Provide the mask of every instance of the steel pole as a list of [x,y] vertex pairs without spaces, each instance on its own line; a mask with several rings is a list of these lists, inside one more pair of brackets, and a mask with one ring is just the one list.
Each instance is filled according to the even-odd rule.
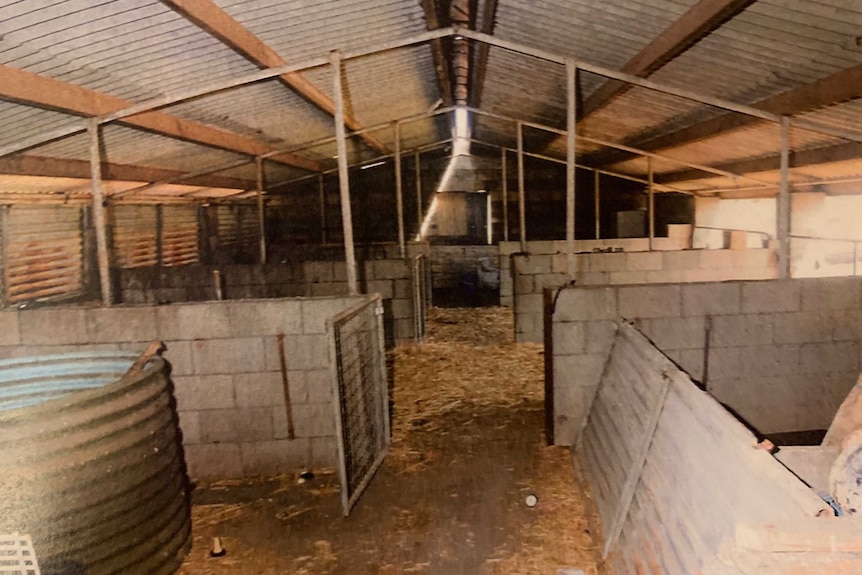
[[256,160],[256,174],[257,194],[256,194],[258,213],[259,242],[260,256],[260,260],[261,264],[267,264],[267,258],[266,232],[265,215],[264,188],[264,159],[259,157]]
[[577,117],[576,84],[577,69],[572,61],[568,61],[566,65],[567,83],[567,151],[566,176],[566,268],[570,280],[574,280],[576,271],[576,262],[574,250],[575,234],[576,171],[576,131]]
[[525,203],[525,186],[524,163],[523,136],[523,126],[519,121],[517,124],[517,154],[518,176],[519,228],[520,240],[520,246],[522,253],[527,251]]
[[785,279],[790,277],[790,247],[791,209],[789,179],[789,140],[790,118],[783,115],[780,124],[781,151],[780,156],[780,186],[776,204],[777,214],[778,266],[778,279]]
[[336,50],[330,53],[330,61],[333,73],[333,95],[335,103],[335,124],[337,141],[338,167],[343,230],[348,290],[350,295],[358,294],[356,267],[352,219],[346,139],[346,131],[344,121],[344,99],[341,74],[341,53]]
[[422,192],[421,169],[421,157],[420,152],[417,148],[414,153],[415,186],[416,198],[417,224],[417,236],[420,232],[423,221],[423,207]]
[[601,234],[600,231],[600,218],[601,214],[600,199],[600,178],[601,174],[598,170],[594,170],[594,193],[595,215],[595,239],[600,239]]
[[319,195],[320,215],[321,237],[321,244],[327,244],[327,214],[326,197],[324,175],[320,174],[318,177],[318,189]]
[[404,221],[403,195],[402,182],[401,147],[401,136],[400,123],[395,121],[394,128],[394,134],[395,144],[394,157],[396,193],[396,204],[398,235],[399,251],[401,259],[406,257],[406,251]]
[[647,157],[648,169],[648,209],[649,219],[648,224],[649,228],[648,232],[649,236],[649,249],[651,252],[654,248],[655,230],[655,217],[654,194],[654,175],[652,157]]
[[88,123],[92,194],[93,219],[95,230],[97,250],[97,255],[102,301],[105,306],[110,306],[112,302],[112,290],[109,266],[109,255],[107,242],[105,204],[101,172],[101,158],[99,124],[97,119],[91,119]]
[[509,240],[508,194],[508,181],[507,158],[507,152],[504,147],[501,151],[501,174],[502,196],[503,229],[503,238],[507,243]]

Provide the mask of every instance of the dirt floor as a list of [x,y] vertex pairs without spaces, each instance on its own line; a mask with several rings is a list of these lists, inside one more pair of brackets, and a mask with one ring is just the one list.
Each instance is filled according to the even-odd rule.
[[[247,482],[222,482],[198,488],[193,496],[194,546],[181,575],[242,573],[257,574],[390,574],[413,573],[449,575],[470,574],[556,574],[561,567],[579,568],[589,575],[597,573],[597,552],[592,531],[599,519],[585,516],[585,505],[573,476],[569,450],[543,445],[543,360],[541,346],[512,343],[512,314],[501,308],[435,309],[430,313],[428,337],[423,345],[402,346],[394,351],[394,390],[393,441],[390,454],[349,518],[342,518],[337,474],[332,470],[315,470],[315,479],[299,485],[295,474]],[[228,553],[219,559],[209,557],[212,536],[220,536]],[[539,497],[536,507],[527,507],[524,499],[531,493]]]

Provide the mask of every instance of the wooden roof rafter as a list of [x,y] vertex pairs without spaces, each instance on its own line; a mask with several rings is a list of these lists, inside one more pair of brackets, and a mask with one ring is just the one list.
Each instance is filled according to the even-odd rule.
[[[160,0],[166,5],[202,29],[213,35],[226,45],[262,69],[280,68],[287,65],[286,61],[272,48],[230,15],[210,0]],[[288,72],[278,76],[279,80],[302,97],[329,115],[334,117],[335,105],[330,97],[311,82],[301,72]],[[360,136],[371,148],[383,153],[389,153],[386,145],[371,133],[364,133]],[[362,124],[348,112],[345,116],[345,124],[350,130],[357,131],[364,129]]]

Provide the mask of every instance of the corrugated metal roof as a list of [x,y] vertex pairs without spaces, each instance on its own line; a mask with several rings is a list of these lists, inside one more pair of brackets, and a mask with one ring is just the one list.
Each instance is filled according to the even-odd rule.
[[[132,101],[140,101],[252,72],[259,67],[158,0],[0,0],[0,62]],[[862,23],[862,5],[844,0],[759,0],[651,75],[652,80],[749,104],[806,84],[862,62],[858,36]],[[499,0],[494,34],[500,38],[618,70],[694,5],[698,0]],[[215,0],[216,4],[291,64],[323,57],[332,49],[366,49],[427,30],[423,10],[418,0]],[[333,134],[333,119],[275,79],[172,106],[164,112],[250,137],[279,148],[292,148]],[[431,48],[425,44],[344,62],[349,109],[365,127],[425,112],[440,96]],[[566,116],[564,67],[491,47],[481,105],[484,110],[561,128]],[[670,133],[722,112],[715,108],[642,88],[633,88],[587,119],[582,126],[583,134],[613,141]],[[240,156],[113,125],[104,130],[108,161],[195,171],[236,159]],[[775,126],[759,125],[666,151],[669,155],[700,163],[719,163],[775,154],[778,140],[768,134]],[[78,121],[73,116],[0,102],[0,147]],[[450,137],[446,117],[404,124],[402,147],[407,150]],[[801,115],[833,128],[858,131],[862,104],[852,102]],[[514,147],[514,123],[478,116],[473,133],[478,140]],[[40,147],[37,153],[87,160],[87,137],[77,136]],[[529,130],[524,137],[529,150],[564,157],[564,141]],[[836,142],[833,138],[809,133],[794,136],[794,149],[803,150]],[[334,166],[335,145],[323,144],[301,153],[321,161],[324,169]],[[331,71],[321,67],[304,75],[325,94],[332,93]],[[595,74],[581,73],[581,95],[585,101],[605,80]],[[304,173],[285,166],[267,166],[268,181],[283,181]],[[381,154],[364,143],[351,144],[350,162],[362,161]],[[615,167],[643,175],[646,162],[634,161]],[[391,150],[394,141],[391,128],[374,134]],[[254,165],[224,172],[254,178]],[[581,141],[578,154],[585,156],[600,147]],[[661,161],[653,163],[658,173],[679,169]]]

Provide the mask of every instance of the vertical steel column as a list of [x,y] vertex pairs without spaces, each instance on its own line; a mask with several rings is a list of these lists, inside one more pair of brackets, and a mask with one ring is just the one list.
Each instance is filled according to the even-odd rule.
[[648,224],[649,228],[649,249],[651,252],[654,248],[655,230],[655,217],[654,194],[654,177],[653,166],[651,157],[647,157],[648,169],[648,204],[649,220]]
[[93,216],[97,248],[97,256],[102,299],[102,303],[106,306],[110,306],[112,302],[112,288],[110,279],[109,258],[106,229],[106,219],[104,207],[104,195],[101,174],[101,159],[99,125],[97,119],[90,119],[88,125],[92,194]]
[[567,150],[566,173],[566,269],[570,280],[574,280],[576,262],[574,250],[575,232],[576,171],[576,132],[577,116],[576,85],[577,67],[570,59],[566,64],[567,84]]
[[321,244],[327,244],[327,216],[326,197],[324,175],[321,173],[318,178],[319,197],[320,209],[321,239]]
[[778,266],[778,279],[785,279],[790,277],[790,246],[791,208],[789,178],[789,143],[790,117],[783,116],[780,123],[781,152],[780,157],[780,186],[776,204],[777,216]]
[[520,240],[520,248],[523,253],[527,251],[525,204],[525,187],[523,143],[523,126],[521,122],[517,122],[517,153],[518,175],[519,228]]
[[420,152],[417,148],[414,153],[415,186],[416,196],[417,220],[417,236],[421,233],[421,229],[423,221],[423,207],[422,192],[421,169],[421,163]]
[[351,207],[346,140],[346,131],[344,121],[344,98],[341,74],[341,53],[337,50],[330,52],[330,61],[333,72],[333,94],[335,102],[335,122],[337,143],[338,167],[344,236],[344,242],[348,290],[350,295],[356,295],[358,292]]
[[594,170],[594,192],[595,214],[595,239],[600,239],[601,234],[600,231],[600,217],[601,213],[600,208],[600,173],[596,170]]
[[257,156],[256,163],[257,199],[259,236],[260,260],[261,264],[267,264],[267,253],[266,238],[265,217],[264,186],[264,171],[263,158]]
[[406,251],[404,221],[401,156],[401,131],[399,122],[395,122],[394,127],[394,138],[395,140],[394,147],[396,195],[396,204],[398,232],[399,251],[401,259],[406,257]]
[[503,232],[503,238],[507,243],[509,240],[509,229],[508,206],[508,181],[507,158],[507,152],[505,148],[502,148],[501,153],[501,171],[502,193]]

